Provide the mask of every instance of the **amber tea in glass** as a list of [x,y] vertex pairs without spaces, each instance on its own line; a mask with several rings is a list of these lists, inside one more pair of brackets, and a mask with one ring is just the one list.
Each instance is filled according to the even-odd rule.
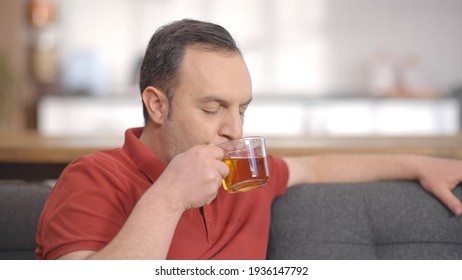
[[224,189],[230,193],[243,192],[258,188],[268,183],[269,178],[269,174],[266,156],[266,151],[264,138],[260,137],[247,137],[235,140],[234,140],[218,145],[223,148],[225,153],[223,159],[230,169],[229,175],[222,181]]

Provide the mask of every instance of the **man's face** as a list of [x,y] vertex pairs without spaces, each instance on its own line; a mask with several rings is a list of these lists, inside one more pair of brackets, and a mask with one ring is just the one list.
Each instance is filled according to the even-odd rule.
[[252,98],[251,79],[245,63],[240,55],[235,53],[207,51],[196,47],[188,47],[185,53],[179,75],[179,85],[174,92],[174,96],[169,108],[171,115],[164,123],[163,131],[165,135],[165,143],[168,147],[167,161],[169,161],[177,154],[185,151],[195,145],[202,144],[219,144],[231,139],[236,139],[242,137],[243,129],[244,114]]

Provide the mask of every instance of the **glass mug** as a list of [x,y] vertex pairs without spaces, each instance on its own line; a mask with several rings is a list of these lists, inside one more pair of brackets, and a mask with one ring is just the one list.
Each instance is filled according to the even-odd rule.
[[219,145],[224,151],[223,161],[227,164],[230,170],[229,175],[222,180],[223,188],[228,192],[233,193],[249,191],[260,187],[268,183],[269,179],[269,173],[266,152],[265,141],[263,137],[245,137],[243,138],[229,141]]

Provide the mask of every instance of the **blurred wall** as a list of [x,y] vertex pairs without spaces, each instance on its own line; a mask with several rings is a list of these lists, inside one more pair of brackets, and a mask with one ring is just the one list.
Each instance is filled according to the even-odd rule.
[[350,95],[367,94],[369,90],[370,69],[375,55],[381,51],[386,51],[394,64],[399,63],[409,55],[418,59],[419,74],[423,82],[445,93],[462,83],[462,34],[459,29],[462,24],[462,0],[346,0],[342,1],[330,0],[190,0],[186,1],[178,0],[67,0],[60,3],[59,49],[62,60],[66,61],[73,54],[86,51],[92,51],[104,61],[108,74],[108,82],[110,94],[123,94],[137,90],[132,87],[136,66],[152,33],[160,26],[173,20],[188,17],[212,21],[223,25],[234,35],[244,52],[254,79],[255,94],[291,94],[316,95],[343,94]]
[[28,113],[33,105],[34,96],[29,82],[28,71],[27,41],[28,39],[26,27],[26,14],[27,0],[2,0],[0,3],[0,131],[13,131],[25,129],[31,126],[34,121],[32,116]]

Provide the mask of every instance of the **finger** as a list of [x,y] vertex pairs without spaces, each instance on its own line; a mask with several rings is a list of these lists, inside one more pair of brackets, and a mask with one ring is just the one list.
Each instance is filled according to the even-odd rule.
[[220,175],[222,179],[228,176],[230,171],[228,165],[221,161],[218,161],[217,164],[218,172]]
[[214,158],[218,160],[222,160],[224,155],[224,150],[221,148],[217,146],[210,146],[210,155]]
[[458,216],[462,215],[462,204],[460,200],[454,195],[450,189],[444,188],[439,191],[440,192],[435,192],[435,196],[443,202],[454,214]]

